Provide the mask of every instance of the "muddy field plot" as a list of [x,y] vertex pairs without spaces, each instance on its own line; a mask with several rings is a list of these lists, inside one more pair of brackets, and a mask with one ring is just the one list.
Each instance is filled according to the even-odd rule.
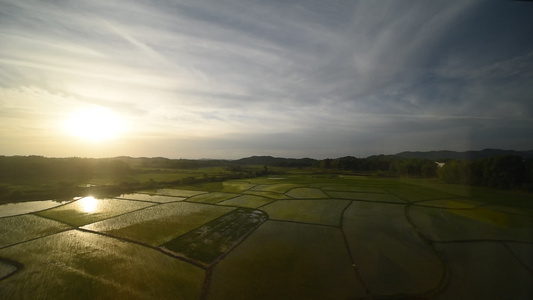
[[450,186],[413,179],[404,180],[351,176],[286,175],[282,177],[226,181],[132,193],[105,199],[77,198],[67,202],[47,201],[0,205],[0,299],[192,299],[196,300],[275,299],[531,299],[533,289],[533,196],[529,194]]

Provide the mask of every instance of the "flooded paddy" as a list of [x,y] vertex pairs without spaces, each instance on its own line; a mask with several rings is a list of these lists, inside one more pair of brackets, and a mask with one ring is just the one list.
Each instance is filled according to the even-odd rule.
[[0,206],[1,207],[0,214],[0,218],[5,217],[25,214],[43,210],[48,209],[67,203],[67,202],[53,201],[50,200],[46,201],[33,201],[17,203],[11,203],[5,204]]
[[471,192],[456,188],[445,189],[441,186],[418,186],[410,182],[360,177],[319,178],[290,175],[278,180],[261,179],[237,180],[203,185],[171,188],[120,195],[116,198],[77,198],[67,202],[41,201],[0,205],[0,299],[307,299],[433,298],[438,299],[530,299],[533,293],[533,200],[531,195],[477,189]]

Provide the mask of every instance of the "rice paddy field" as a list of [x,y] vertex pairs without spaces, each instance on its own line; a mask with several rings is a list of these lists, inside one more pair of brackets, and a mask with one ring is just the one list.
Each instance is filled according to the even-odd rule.
[[85,197],[61,202],[50,200],[0,205],[0,299],[363,299],[533,299],[533,194],[459,186],[418,179],[391,179],[356,176],[321,177],[306,174],[272,178],[258,178],[137,192],[104,199]]

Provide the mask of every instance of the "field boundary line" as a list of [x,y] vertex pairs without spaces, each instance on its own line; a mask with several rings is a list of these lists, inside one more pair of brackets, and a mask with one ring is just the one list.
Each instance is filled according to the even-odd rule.
[[352,268],[356,277],[359,281],[363,287],[367,296],[371,296],[371,293],[368,286],[363,279],[360,274],[358,268],[356,264],[349,245],[348,240],[343,228],[344,226],[344,217],[346,210],[352,205],[351,201],[344,209],[342,212],[340,220],[340,230],[342,235],[346,250],[348,253],[350,261],[352,265]]
[[411,219],[409,215],[409,211],[412,204],[409,203],[405,205],[404,211],[404,215],[405,219],[414,231],[417,236],[430,248],[441,263],[442,271],[441,277],[437,286],[431,289],[420,295],[421,296],[426,296],[433,297],[443,291],[448,287],[450,278],[450,271],[449,266],[444,256],[436,249],[434,245],[434,241],[425,236]]
[[516,254],[509,246],[506,242],[502,242],[502,244],[511,254],[527,271],[532,275],[533,275],[533,269],[532,269],[519,258]]

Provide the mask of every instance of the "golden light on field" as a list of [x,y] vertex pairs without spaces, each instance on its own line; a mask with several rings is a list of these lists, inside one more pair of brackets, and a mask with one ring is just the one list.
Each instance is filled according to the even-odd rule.
[[99,142],[117,138],[125,131],[125,124],[117,114],[108,109],[99,107],[95,107],[79,111],[71,115],[64,125],[67,132],[72,136],[80,138],[90,142]]

